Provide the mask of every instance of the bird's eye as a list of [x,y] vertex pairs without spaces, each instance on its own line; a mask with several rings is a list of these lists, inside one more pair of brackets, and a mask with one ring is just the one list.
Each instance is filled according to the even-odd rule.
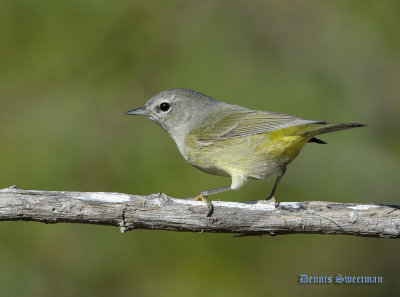
[[159,106],[161,111],[165,112],[169,110],[170,108],[170,104],[168,102],[164,102],[159,105],[161,106]]

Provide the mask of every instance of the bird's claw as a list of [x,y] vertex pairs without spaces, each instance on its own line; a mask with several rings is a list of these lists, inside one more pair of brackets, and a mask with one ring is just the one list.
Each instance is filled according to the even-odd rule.
[[266,198],[266,201],[274,203],[275,208],[277,208],[279,205],[279,203],[276,199],[275,195],[271,196],[270,196]]
[[198,201],[200,200],[204,202],[207,206],[209,211],[208,212],[206,216],[206,217],[210,217],[212,214],[214,210],[213,204],[211,202],[205,194],[201,194],[195,197],[189,197],[185,199],[191,200]]

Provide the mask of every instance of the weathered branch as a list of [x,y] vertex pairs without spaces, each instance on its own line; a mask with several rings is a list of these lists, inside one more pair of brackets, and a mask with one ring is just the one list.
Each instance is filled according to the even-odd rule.
[[48,223],[68,222],[118,226],[122,232],[134,229],[148,229],[182,231],[199,232],[234,233],[248,235],[303,233],[326,234],[341,234],[372,237],[400,238],[400,206],[369,204],[357,204],[316,201],[296,202],[282,202],[277,209],[273,203],[265,201],[237,202],[213,201],[214,211],[211,217],[206,217],[208,210],[204,202],[170,198],[163,194],[155,194],[147,196],[132,195],[117,193],[87,192],[43,191],[23,190],[13,187],[0,190],[0,221],[36,221]]

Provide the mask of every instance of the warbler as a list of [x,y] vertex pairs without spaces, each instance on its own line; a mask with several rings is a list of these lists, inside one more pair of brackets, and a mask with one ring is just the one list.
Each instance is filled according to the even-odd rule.
[[208,216],[212,213],[213,207],[207,196],[221,192],[239,189],[249,179],[255,179],[260,180],[272,175],[277,175],[275,183],[270,194],[266,199],[272,201],[277,207],[276,191],[289,163],[297,156],[306,143],[311,142],[322,144],[327,143],[314,136],[325,133],[357,127],[365,126],[358,123],[331,123],[323,121],[309,120],[287,114],[274,112],[253,110],[240,106],[221,102],[195,91],[181,88],[162,91],[148,100],[143,107],[127,111],[127,115],[141,115],[146,116],[159,125],[172,137],[185,160],[195,167],[210,174],[231,177],[232,181],[230,186],[204,191],[192,199],[205,201],[209,209]]

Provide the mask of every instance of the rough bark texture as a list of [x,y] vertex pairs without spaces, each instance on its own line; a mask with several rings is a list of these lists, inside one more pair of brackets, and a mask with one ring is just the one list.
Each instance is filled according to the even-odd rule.
[[0,190],[0,221],[37,221],[47,223],[67,222],[72,223],[83,223],[118,226],[122,232],[134,229],[148,229],[199,232],[234,233],[245,235],[258,235],[267,234],[271,235],[295,233],[338,234],[373,237],[394,238],[400,238],[400,206],[394,205],[360,204],[340,203],[317,201],[293,202],[282,202],[277,209],[272,203],[264,201],[234,202],[213,201],[214,211],[210,217],[206,217],[208,210],[203,202],[178,199],[171,198],[163,194],[155,194],[147,196],[142,196],[116,193],[86,192],[45,191],[23,190],[13,187]]

